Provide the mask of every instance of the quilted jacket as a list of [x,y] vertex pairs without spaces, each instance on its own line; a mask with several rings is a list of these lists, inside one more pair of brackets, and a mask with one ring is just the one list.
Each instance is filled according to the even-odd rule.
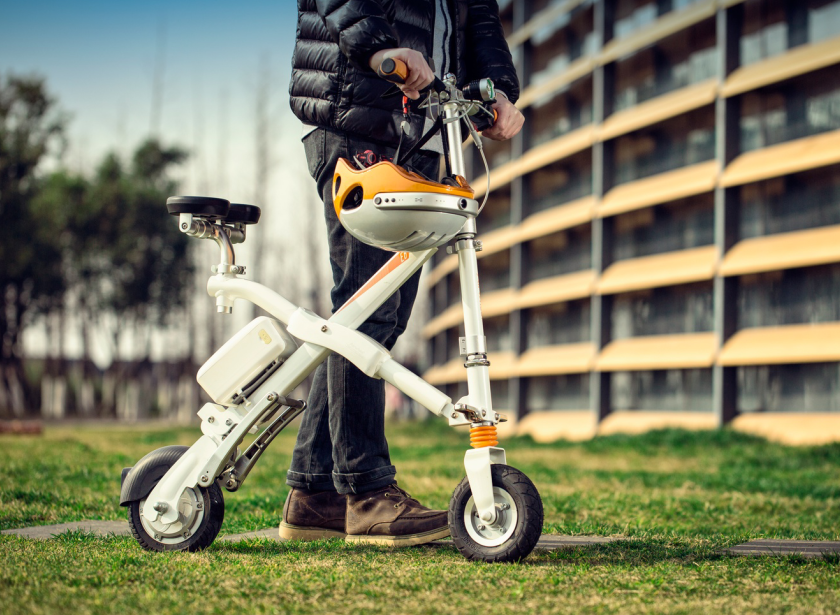
[[[293,112],[304,123],[333,128],[394,147],[399,139],[398,125],[401,119],[400,97],[381,98],[392,85],[375,75],[368,65],[369,56],[381,49],[408,47],[419,51],[429,58],[433,58],[435,0],[298,0],[297,38],[293,57],[290,102]],[[450,69],[462,85],[474,79],[487,77],[515,103],[519,95],[519,84],[500,22],[496,0],[447,0],[456,32],[451,36]],[[420,116],[413,118],[412,135],[419,135],[423,120]]]

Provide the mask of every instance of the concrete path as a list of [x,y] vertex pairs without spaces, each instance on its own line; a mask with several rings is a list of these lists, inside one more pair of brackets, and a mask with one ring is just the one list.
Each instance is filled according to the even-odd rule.
[[834,541],[813,541],[757,539],[743,544],[737,545],[726,550],[724,552],[736,555],[797,555],[808,558],[816,558],[831,554],[840,555],[840,542]]
[[15,535],[38,540],[46,540],[69,531],[83,531],[102,536],[114,535],[130,535],[131,533],[127,522],[121,521],[111,521],[89,520],[90,521],[72,522],[53,525],[37,526],[2,531],[0,534],[7,535]]
[[[822,557],[829,554],[840,554],[840,541],[754,540],[749,542],[726,549],[722,552],[734,555],[797,555],[809,558]],[[69,531],[86,531],[100,536],[119,535],[130,535],[128,524],[122,521],[92,521],[85,521],[0,531],[4,535],[14,535],[37,540],[46,540]],[[621,539],[612,537],[594,536],[576,536],[542,535],[536,549],[553,550],[565,547],[570,547],[609,543]],[[257,538],[279,540],[277,527],[257,531],[223,536],[219,538],[219,542],[239,542],[244,540]],[[448,541],[436,541],[428,545],[437,547],[452,544]]]

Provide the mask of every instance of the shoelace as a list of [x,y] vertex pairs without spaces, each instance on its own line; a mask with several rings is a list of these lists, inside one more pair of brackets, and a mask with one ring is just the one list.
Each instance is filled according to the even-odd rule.
[[421,504],[417,500],[412,497],[404,490],[396,485],[391,485],[388,489],[394,491],[397,493],[386,492],[384,497],[402,497],[402,501],[400,501],[395,504],[395,508],[404,505],[407,501],[413,502],[419,506]]

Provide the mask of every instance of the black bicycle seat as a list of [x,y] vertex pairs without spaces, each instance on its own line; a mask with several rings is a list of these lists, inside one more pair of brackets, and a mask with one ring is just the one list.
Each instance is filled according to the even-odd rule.
[[261,214],[260,208],[256,206],[244,204],[231,204],[229,211],[224,220],[225,223],[242,223],[247,225],[251,224],[255,224],[259,221]]
[[168,197],[166,204],[168,212],[172,215],[176,216],[183,213],[210,220],[217,220],[226,218],[231,207],[230,202],[224,199],[208,197],[180,196]]

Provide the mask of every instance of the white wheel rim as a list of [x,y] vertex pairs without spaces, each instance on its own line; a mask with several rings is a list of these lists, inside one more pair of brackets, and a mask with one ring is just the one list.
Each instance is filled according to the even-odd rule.
[[178,503],[179,518],[171,524],[160,523],[159,518],[151,523],[141,514],[147,503],[146,499],[140,501],[140,520],[145,531],[156,541],[163,544],[179,544],[189,539],[202,522],[205,514],[204,498],[193,489],[188,487],[183,493]]
[[514,532],[518,521],[518,512],[513,498],[506,490],[493,486],[494,503],[496,508],[497,519],[495,524],[489,524],[481,520],[478,515],[478,511],[472,496],[468,500],[465,508],[464,519],[467,532],[472,539],[481,546],[490,547],[498,546],[507,541]]

